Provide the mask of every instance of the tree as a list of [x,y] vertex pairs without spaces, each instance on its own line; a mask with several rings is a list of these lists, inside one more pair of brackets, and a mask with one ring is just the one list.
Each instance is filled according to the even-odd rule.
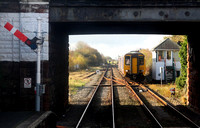
[[78,55],[74,61],[74,64],[78,65],[78,68],[83,69],[87,67],[87,60],[83,55],[79,54]]
[[184,42],[187,37],[184,35],[171,35],[173,36],[168,36],[164,37],[164,40],[167,40],[165,39],[170,38],[170,40],[171,40],[177,43],[180,42]]
[[68,56],[69,60],[69,69],[70,71],[74,70],[74,64],[75,66],[74,61],[74,56],[73,52],[75,51],[69,51],[69,58]]
[[76,70],[75,67],[77,64],[78,66],[78,68],[81,69],[87,68],[89,66],[98,66],[103,63],[102,55],[98,52],[99,51],[91,47],[87,44],[84,42],[81,41],[77,43],[76,48],[74,51],[70,51],[69,54],[69,70]]
[[102,59],[102,63],[105,64],[107,63],[106,57],[102,54],[101,55]]
[[145,74],[147,75],[151,73],[152,67],[152,52],[148,49],[142,49],[139,51],[145,55],[145,57],[146,69],[146,73]]

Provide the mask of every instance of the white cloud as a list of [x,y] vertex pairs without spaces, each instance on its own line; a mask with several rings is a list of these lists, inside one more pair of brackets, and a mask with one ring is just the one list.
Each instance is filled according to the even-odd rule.
[[78,41],[82,41],[86,43],[92,47],[98,50],[98,51],[106,56],[109,56],[113,58],[113,59],[117,59],[119,55],[123,55],[133,50],[135,50],[141,48],[149,48],[150,50],[157,45],[162,41],[164,36],[169,36],[167,35],[133,35],[127,34],[129,35],[75,35],[69,36],[69,39],[70,49],[74,49]]
[[170,36],[168,35],[150,35],[148,38],[143,41],[145,47],[143,48],[149,48],[150,50],[156,46],[160,43],[162,43],[160,42],[164,40],[162,39],[166,36]]

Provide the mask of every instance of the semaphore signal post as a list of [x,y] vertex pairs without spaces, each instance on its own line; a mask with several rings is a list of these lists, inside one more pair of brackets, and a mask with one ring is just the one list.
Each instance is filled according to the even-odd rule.
[[44,41],[41,33],[41,19],[40,17],[36,20],[38,20],[38,27],[37,36],[32,39],[30,39],[25,35],[17,29],[11,24],[8,22],[4,25],[4,29],[5,28],[18,38],[20,40],[30,47],[31,49],[37,53],[37,65],[36,82],[36,105],[35,110],[39,112],[40,110],[40,96],[42,92],[41,79],[41,57],[40,59],[41,55],[41,47]]

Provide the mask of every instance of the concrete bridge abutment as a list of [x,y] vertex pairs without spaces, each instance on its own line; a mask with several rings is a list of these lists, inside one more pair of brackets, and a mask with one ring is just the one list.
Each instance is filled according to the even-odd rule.
[[61,114],[65,112],[66,105],[68,105],[68,52],[69,54],[68,47],[68,35],[65,31],[65,28],[64,28],[57,23],[50,23],[50,33],[49,38],[50,36],[49,49],[49,68],[50,70],[49,75],[50,81],[49,83],[51,87],[51,93],[50,98],[53,104],[51,105],[51,109],[58,114]]

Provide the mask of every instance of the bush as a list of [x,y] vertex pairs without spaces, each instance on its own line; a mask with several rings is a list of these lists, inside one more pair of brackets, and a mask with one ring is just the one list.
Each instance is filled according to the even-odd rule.
[[187,72],[187,37],[184,37],[186,38],[182,41],[184,42],[181,42],[181,48],[179,52],[179,57],[182,59],[180,60],[181,66],[181,74],[177,79],[176,77],[176,82],[177,88],[180,88],[181,89],[185,87],[186,86]]
[[177,86],[177,88],[182,89],[186,84],[186,77],[180,76],[178,78],[177,77],[175,82]]

